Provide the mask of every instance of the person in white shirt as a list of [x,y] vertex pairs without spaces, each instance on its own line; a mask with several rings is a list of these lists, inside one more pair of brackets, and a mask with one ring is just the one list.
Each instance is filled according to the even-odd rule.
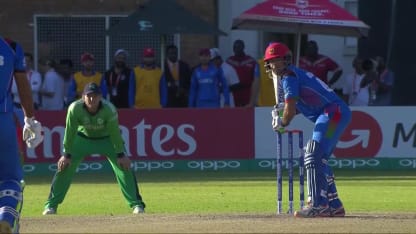
[[[42,83],[42,79],[41,74],[33,69],[33,55],[29,53],[24,53],[25,59],[25,63],[26,75],[29,82],[31,86],[33,103],[35,109],[39,109],[38,108],[40,104],[39,97],[39,93]],[[18,93],[17,86],[15,81],[13,78],[13,82],[11,90],[13,95],[13,102],[15,107],[17,108],[21,108],[20,99]]]
[[64,104],[65,86],[63,78],[54,70],[56,65],[54,61],[50,59],[41,59],[39,62],[39,70],[44,74],[44,78],[41,90],[40,89],[40,94],[42,97],[42,105],[40,109],[45,110],[64,110]]
[[[211,60],[215,66],[219,67],[223,70],[224,76],[226,79],[230,92],[230,107],[235,107],[234,100],[232,92],[239,86],[239,79],[237,73],[233,67],[227,63],[224,62],[218,48],[211,48],[210,51],[210,56]],[[221,94],[221,98],[220,103],[221,101],[221,107],[224,107],[224,98],[223,94]]]
[[354,58],[352,65],[354,69],[353,73],[347,75],[345,79],[345,85],[343,89],[343,94],[347,96],[348,104],[351,106],[368,106],[369,102],[369,85],[364,79],[365,74],[363,68],[363,59],[358,56]]

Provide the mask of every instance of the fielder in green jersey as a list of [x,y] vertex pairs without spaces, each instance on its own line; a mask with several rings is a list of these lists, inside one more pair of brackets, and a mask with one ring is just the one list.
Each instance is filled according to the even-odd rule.
[[75,172],[81,161],[87,156],[93,154],[98,154],[106,156],[112,167],[123,195],[134,214],[144,213],[145,204],[139,192],[135,175],[133,170],[131,170],[131,161],[125,154],[124,144],[119,127],[117,110],[111,103],[103,99],[98,85],[94,83],[88,83],[85,88],[81,99],[74,102],[70,105],[67,112],[65,132],[63,146],[63,154],[60,158],[57,164],[58,169],[53,179],[49,196],[45,206],[44,215],[56,214],[58,205],[62,203],[68,190]]

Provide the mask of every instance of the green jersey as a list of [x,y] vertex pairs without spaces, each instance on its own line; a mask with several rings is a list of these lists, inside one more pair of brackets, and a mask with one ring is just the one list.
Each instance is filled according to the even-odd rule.
[[67,154],[71,154],[74,139],[77,134],[86,138],[93,139],[101,139],[107,137],[109,137],[114,147],[116,153],[120,153],[124,152],[124,142],[121,136],[118,120],[118,113],[113,104],[103,99],[99,105],[98,111],[94,114],[88,112],[83,100],[81,99],[72,103],[68,108],[66,119],[66,126],[63,144],[64,149],[62,150]]

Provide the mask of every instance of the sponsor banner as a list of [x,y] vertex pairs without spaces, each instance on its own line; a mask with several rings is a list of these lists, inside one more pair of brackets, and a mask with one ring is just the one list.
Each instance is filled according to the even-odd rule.
[[[177,160],[155,161],[132,161],[132,170],[143,173],[165,171],[163,172],[172,171],[200,172],[207,171],[245,171],[249,172],[264,171],[276,171],[276,160],[272,159],[254,159],[252,160]],[[416,158],[402,158],[398,159],[390,158],[363,158],[359,159],[356,158],[352,159],[330,159],[328,163],[335,170],[416,170]],[[112,169],[109,163],[105,161],[97,161],[95,162],[87,161],[81,163],[77,169],[77,173],[85,174],[92,173],[112,173]],[[56,171],[56,164],[44,163],[35,163],[31,164],[25,164],[23,167],[26,176],[41,175],[48,175],[52,176]],[[288,159],[283,159],[283,168],[288,168]],[[293,164],[296,169],[299,165],[296,159]]]
[[[150,109],[146,110],[126,109],[119,110],[120,129],[125,142],[127,154],[134,160],[142,159],[147,160],[203,160],[226,159],[254,159],[254,108],[202,109]],[[44,142],[35,149],[27,149],[25,161],[29,163],[40,162],[56,162],[61,154],[65,127],[65,111],[39,111],[35,114],[43,126],[44,136]],[[87,161],[94,160],[104,160],[98,155],[86,159]]]
[[[416,147],[416,122],[413,113],[415,107],[353,107],[352,120],[342,136],[335,149],[332,156],[336,158],[383,158],[387,157],[398,158],[416,158],[416,154],[414,154]],[[264,107],[262,108],[256,108],[255,117],[255,159],[276,157],[276,135],[271,128],[271,108]],[[301,115],[296,115],[288,129],[302,130],[304,133],[304,141],[305,145],[312,135],[314,124]],[[287,155],[287,136],[283,135],[283,145],[284,155]],[[295,155],[300,154],[296,147],[294,150]],[[294,135],[294,147],[297,143],[297,139]]]

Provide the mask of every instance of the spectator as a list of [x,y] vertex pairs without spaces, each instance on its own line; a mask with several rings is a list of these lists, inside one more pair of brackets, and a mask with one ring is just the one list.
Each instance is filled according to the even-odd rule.
[[123,49],[118,49],[114,55],[114,64],[109,70],[105,72],[101,81],[101,88],[103,93],[103,97],[107,99],[107,94],[110,101],[118,108],[129,108],[134,106],[135,90],[136,85],[135,82],[134,71],[128,67],[127,63],[127,59],[128,55],[127,51]]
[[214,65],[210,63],[210,51],[208,48],[204,48],[199,51],[200,64],[194,70],[191,79],[191,84],[189,98],[189,107],[211,108],[220,108],[220,90],[221,88],[224,95],[224,107],[229,107],[230,101],[229,91],[227,83],[223,73],[222,69],[219,69]]
[[263,58],[257,60],[257,61],[259,65],[259,90],[257,106],[271,106],[275,105],[276,101],[274,88],[273,81],[270,76],[266,71],[264,60]]
[[57,68],[57,72],[61,77],[64,81],[64,92],[65,90],[64,97],[64,107],[66,108],[68,107],[70,103],[69,90],[70,84],[73,79],[73,64],[72,60],[68,59],[61,59],[59,63]]
[[256,61],[252,56],[246,55],[244,51],[245,47],[244,41],[240,40],[235,40],[233,46],[234,56],[230,56],[226,61],[228,63],[235,69],[238,75],[240,83],[240,88],[233,91],[234,99],[236,107],[254,107],[257,101],[257,98],[259,86],[259,72],[258,65]]
[[[341,67],[333,60],[327,56],[320,54],[319,53],[318,45],[315,41],[311,40],[307,44],[304,56],[300,58],[299,63],[299,67],[303,69],[312,73],[319,78],[330,87],[341,77],[343,71]],[[334,90],[338,94],[342,97],[342,90]],[[332,77],[328,80],[328,75],[329,71],[333,73]]]
[[136,80],[135,108],[161,108],[160,88],[160,84],[162,75],[161,69],[156,65],[155,60],[155,51],[151,48],[145,48],[143,52],[143,56],[142,63],[134,68],[134,72]]
[[376,98],[377,87],[377,75],[375,61],[371,59],[365,59],[363,62],[362,66],[363,72],[363,78],[361,84],[361,86],[368,86],[369,94],[369,105],[373,105],[374,102]]
[[369,84],[365,82],[364,77],[365,76],[363,68],[363,59],[358,56],[354,58],[352,65],[354,69],[354,72],[346,76],[346,82],[344,88],[343,93],[346,97],[347,102],[351,106],[368,106],[369,102]]
[[376,97],[372,105],[379,106],[385,106],[392,105],[392,90],[394,83],[394,73],[388,68],[387,67],[385,61],[383,57],[378,56],[375,58],[377,65],[376,69],[378,76],[376,82],[377,90]]
[[[24,56],[26,65],[25,68],[26,76],[31,86],[33,103],[35,109],[38,109],[40,105],[39,92],[42,85],[42,79],[41,74],[37,71],[34,70],[33,65],[33,55],[29,53],[25,53]],[[15,107],[19,109],[21,109],[21,105],[20,100],[17,89],[17,86],[15,80],[13,79],[12,89],[11,89],[13,96],[13,102]]]
[[164,71],[163,76],[161,82],[162,87],[161,91],[162,99],[162,106],[165,107],[179,108],[188,106],[189,91],[191,74],[191,70],[188,64],[178,58],[178,49],[175,45],[171,45],[166,48],[166,52],[167,58],[164,65]]
[[41,110],[64,110],[64,104],[65,88],[64,79],[56,72],[55,67],[56,69],[56,64],[54,60],[45,58],[41,58],[39,62],[39,68],[40,72],[44,74],[43,84],[41,88],[40,93],[42,99],[42,103]]
[[[230,107],[234,107],[235,106],[232,92],[237,88],[239,87],[239,81],[238,76],[235,70],[232,66],[227,63],[224,62],[218,48],[211,48],[210,51],[210,57],[212,62],[217,68],[222,69],[225,78],[227,82],[230,93]],[[221,93],[221,107],[224,107],[224,95],[225,94]]]
[[101,79],[103,74],[94,70],[95,60],[95,58],[93,54],[86,52],[81,55],[81,59],[80,59],[82,67],[82,70],[77,72],[73,75],[73,79],[71,81],[69,89],[69,102],[72,102],[77,99],[81,98],[83,90],[83,87],[88,83],[92,82],[98,84],[100,84]]

